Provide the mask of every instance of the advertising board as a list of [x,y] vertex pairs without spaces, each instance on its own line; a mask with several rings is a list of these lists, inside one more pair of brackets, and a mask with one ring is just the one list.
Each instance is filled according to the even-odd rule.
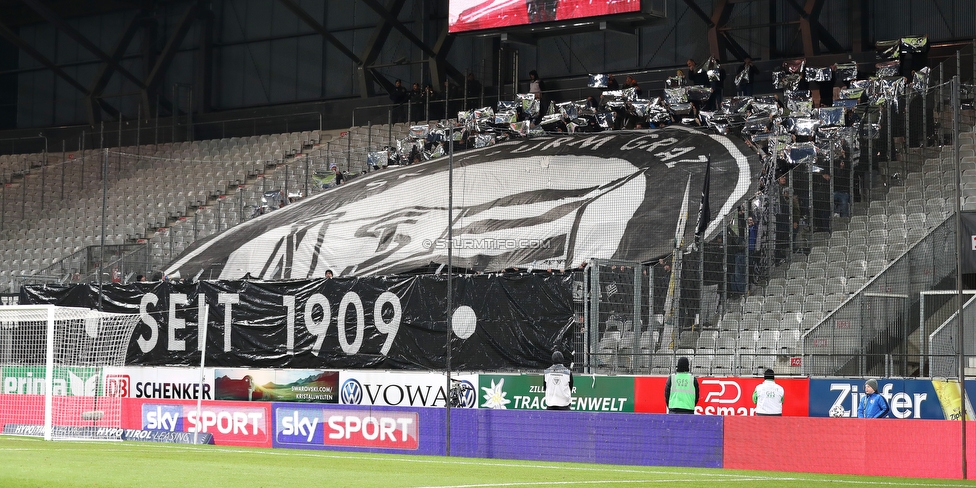
[[[491,375],[481,374],[479,378],[479,404],[480,408],[531,410],[546,409],[543,375]],[[573,399],[570,409],[580,411],[617,412],[634,412],[634,377],[616,377],[585,375],[574,375]]]
[[[285,448],[341,450],[420,454],[442,454],[444,437],[444,409],[425,408],[373,406],[366,408],[343,405],[330,406],[295,403],[273,403],[273,446]],[[475,410],[467,410],[473,414]]]
[[[445,407],[448,396],[448,392],[446,375],[441,373],[406,373],[358,371],[342,370],[339,375],[340,392],[339,403],[349,405],[416,406]],[[479,375],[460,373],[451,375],[455,385],[460,391],[460,405],[455,405],[464,408],[477,408],[476,387]]]
[[214,373],[215,399],[246,401],[277,401],[331,403],[338,403],[338,391],[339,373],[335,371],[296,369],[263,370],[247,369],[223,369],[217,368]]
[[[751,399],[755,388],[764,380],[761,378],[719,377],[699,377],[699,401],[695,407],[696,414],[731,416],[754,416],[755,405]],[[636,377],[634,386],[635,398],[635,411],[645,413],[667,413],[664,391],[667,377]],[[783,416],[807,416],[810,396],[808,380],[804,379],[775,379],[784,389]]]
[[[890,407],[889,418],[906,419],[944,419],[959,420],[961,411],[959,405],[960,396],[958,382],[938,379],[888,379],[882,378],[878,380],[879,393],[887,399]],[[828,417],[832,407],[839,406],[844,409],[843,417],[856,417],[859,401],[865,395],[863,378],[838,378],[834,379],[810,379],[810,406],[809,417]],[[967,394],[966,408],[969,418],[973,418],[973,410]]]
[[130,399],[123,400],[122,427],[128,429],[139,429],[152,431],[200,433],[209,433],[213,435],[214,444],[256,447],[272,447],[270,402],[265,404],[222,401],[204,401],[198,415],[196,402],[191,400]]
[[640,11],[641,5],[640,0],[613,0],[596,2],[588,0],[450,0],[448,8],[449,14],[449,33],[455,33],[476,30],[508,27],[556,21],[577,19]]
[[200,370],[195,368],[163,367],[144,367],[130,366],[128,367],[105,367],[105,376],[104,387],[107,396],[130,398],[194,400],[201,396],[203,400],[213,400],[213,370],[205,367],[202,388],[200,382]]

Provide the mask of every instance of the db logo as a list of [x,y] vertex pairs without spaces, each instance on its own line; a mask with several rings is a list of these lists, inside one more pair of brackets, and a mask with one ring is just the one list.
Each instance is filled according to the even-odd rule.
[[710,391],[705,398],[705,403],[711,403],[728,404],[735,403],[741,398],[741,389],[736,381],[727,380],[706,379],[702,380],[702,385],[718,385],[719,391]]
[[104,388],[105,396],[125,398],[129,397],[130,387],[130,377],[127,375],[106,375]]

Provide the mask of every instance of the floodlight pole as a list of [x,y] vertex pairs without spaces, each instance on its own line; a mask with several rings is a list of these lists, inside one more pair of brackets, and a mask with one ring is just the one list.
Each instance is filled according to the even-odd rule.
[[962,260],[963,250],[961,206],[961,173],[959,151],[959,142],[960,92],[960,78],[957,70],[957,75],[952,78],[951,104],[953,113],[952,125],[953,145],[953,155],[956,180],[956,196],[954,201],[956,240],[956,282],[958,306],[958,336],[959,340],[958,357],[960,396],[960,417],[962,422],[961,443],[961,469],[962,479],[967,479],[966,438],[966,429],[967,411],[965,407],[966,403],[964,350],[965,346],[962,281]]
[[104,311],[103,304],[103,274],[105,271],[105,257],[106,235],[108,178],[108,148],[102,148],[102,204],[101,229],[100,250],[98,272],[98,311]]
[[448,170],[447,235],[448,240],[447,253],[447,282],[446,339],[446,404],[445,429],[446,437],[445,441],[446,451],[446,456],[451,457],[451,342],[452,326],[453,292],[452,284],[453,266],[452,260],[453,256],[453,169],[453,123],[449,123],[448,140]]
[[[205,376],[205,361],[207,332],[209,317],[209,305],[206,301],[205,295],[199,293],[198,300],[203,300],[203,303],[198,303],[198,347],[200,351],[200,366],[199,387],[196,410],[197,419],[201,419],[202,404]],[[198,444],[198,439],[202,424],[202,422],[198,422],[198,424],[194,431],[193,444]]]

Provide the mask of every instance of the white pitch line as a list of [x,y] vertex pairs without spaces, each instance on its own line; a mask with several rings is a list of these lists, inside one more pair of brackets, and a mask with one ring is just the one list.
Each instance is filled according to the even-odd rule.
[[[592,480],[558,481],[519,482],[454,485],[426,486],[416,487],[417,488],[478,488],[499,487],[522,486],[541,486],[564,485],[592,485],[596,484],[605,485],[619,484],[648,483],[693,483],[703,481],[699,478],[691,479],[662,479],[626,480]],[[762,478],[742,478],[728,481],[760,481],[765,480]]]

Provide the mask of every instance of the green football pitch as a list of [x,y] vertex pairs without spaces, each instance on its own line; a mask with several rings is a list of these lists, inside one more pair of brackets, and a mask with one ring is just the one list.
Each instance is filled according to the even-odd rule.
[[145,488],[168,487],[222,487],[245,488],[276,487],[497,487],[672,486],[797,487],[820,486],[976,486],[973,482],[946,480],[928,480],[701,469],[625,466],[400,455],[387,455],[298,450],[238,448],[222,446],[183,446],[145,443],[73,442],[46,442],[39,439],[0,436],[0,488],[37,487],[122,487]]

